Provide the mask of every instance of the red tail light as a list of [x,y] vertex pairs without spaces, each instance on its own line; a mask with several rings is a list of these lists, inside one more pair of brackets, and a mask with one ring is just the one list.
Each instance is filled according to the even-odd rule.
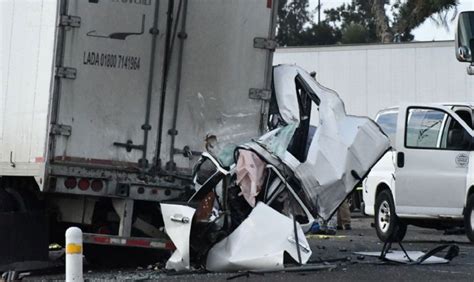
[[88,189],[89,189],[90,185],[90,181],[89,180],[85,178],[81,178],[78,184],[79,189],[83,190],[84,191]]
[[77,180],[73,177],[68,177],[64,182],[64,186],[68,189],[72,189],[76,187],[77,183]]
[[92,181],[91,185],[91,189],[96,192],[98,192],[102,190],[104,185],[103,184],[102,180],[100,180],[96,179]]

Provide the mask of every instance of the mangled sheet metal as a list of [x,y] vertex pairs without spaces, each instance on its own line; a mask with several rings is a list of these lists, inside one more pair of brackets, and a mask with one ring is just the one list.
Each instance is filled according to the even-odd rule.
[[189,248],[190,240],[191,224],[195,211],[196,210],[187,206],[170,204],[161,204],[161,208],[166,232],[172,239],[176,249],[170,258],[167,262],[166,267],[168,269],[174,269],[178,271],[189,270],[190,268],[190,252]]
[[[303,234],[318,217],[327,220],[378,160],[389,148],[389,140],[374,122],[367,118],[347,115],[342,102],[336,93],[318,84],[315,79],[299,67],[283,65],[274,68],[274,92],[271,100],[268,125],[271,131],[257,139],[237,146],[217,145],[213,148],[225,148],[221,152],[211,151],[203,154],[195,169],[194,182],[196,191],[187,204],[197,209],[186,210],[181,207],[162,205],[165,227],[177,250],[167,264],[167,268],[178,270],[189,269],[189,259],[211,271],[228,271],[283,268],[285,253],[299,263],[305,264],[311,255],[311,251]],[[192,219],[192,224],[180,222],[180,218]]]
[[[269,207],[260,201],[244,221],[228,236],[213,246],[208,252],[205,266],[207,270],[222,272],[245,270],[268,269],[283,269],[285,256],[287,254],[297,263],[304,264],[308,261],[312,253],[303,231],[298,223]],[[181,271],[190,270],[190,237],[191,221],[196,209],[181,205],[161,204],[162,213],[165,223],[166,232],[176,247],[176,249],[166,264],[166,268]]]
[[299,225],[297,225],[297,234],[298,240],[295,239],[294,225],[292,220],[264,204],[259,202],[247,218],[239,226],[234,232],[211,248],[207,256],[206,269],[212,271],[231,271],[265,269],[283,269],[284,255],[286,251],[295,261],[299,260],[298,252],[296,242],[298,242],[300,251],[301,263],[306,264],[312,253],[304,234]]
[[[343,102],[335,92],[322,86],[306,72],[300,68],[294,66],[282,65],[274,69],[275,95],[281,118],[287,123],[310,118],[309,127],[315,126],[314,135],[307,138],[311,139],[305,160],[297,163],[289,157],[285,162],[294,172],[310,200],[311,209],[316,211],[319,216],[327,221],[341,203],[369,171],[372,167],[390,147],[388,138],[383,134],[378,126],[370,118],[351,116],[346,114]],[[306,87],[313,104],[318,102],[319,118],[311,108],[311,116],[301,116],[299,106],[298,79]]]

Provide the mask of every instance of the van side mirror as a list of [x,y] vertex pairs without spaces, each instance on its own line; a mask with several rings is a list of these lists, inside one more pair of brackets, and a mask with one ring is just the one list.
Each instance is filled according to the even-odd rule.
[[472,52],[474,51],[474,11],[466,11],[460,13],[458,19],[455,42],[456,46],[456,58],[461,62],[473,62]]

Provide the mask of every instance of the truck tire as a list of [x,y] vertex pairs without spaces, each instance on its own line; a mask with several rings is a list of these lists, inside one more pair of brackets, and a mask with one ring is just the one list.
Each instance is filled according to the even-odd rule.
[[467,200],[466,207],[464,215],[465,231],[468,238],[471,242],[474,242],[474,194],[473,194],[469,196]]
[[384,242],[398,242],[402,241],[406,233],[407,229],[407,225],[401,222],[398,218],[395,213],[394,203],[393,198],[389,190],[384,190],[377,195],[375,206],[375,218],[374,216],[376,232],[379,239]]
[[48,261],[48,222],[47,217],[44,211],[27,210],[20,194],[8,192],[8,189],[0,188],[0,265],[5,265],[17,262],[34,261]]
[[0,188],[0,212],[12,212],[16,210],[16,202],[14,198],[6,191],[2,188]]

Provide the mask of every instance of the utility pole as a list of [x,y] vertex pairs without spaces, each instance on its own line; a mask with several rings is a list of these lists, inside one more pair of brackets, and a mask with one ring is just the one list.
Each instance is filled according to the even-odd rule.
[[322,1],[318,0],[318,25],[320,25],[321,17],[320,18],[321,14],[321,2]]

